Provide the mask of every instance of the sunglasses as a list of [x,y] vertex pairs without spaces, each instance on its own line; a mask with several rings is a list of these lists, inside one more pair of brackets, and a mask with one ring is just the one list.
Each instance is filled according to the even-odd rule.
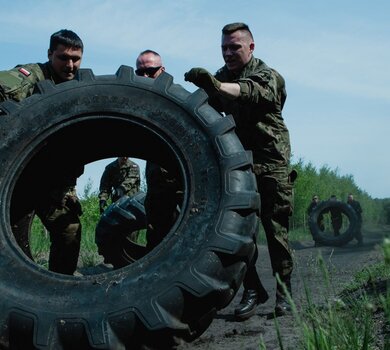
[[156,67],[150,67],[146,68],[138,69],[135,70],[136,75],[140,76],[144,76],[145,75],[149,77],[155,75],[157,71],[162,67],[160,66]]

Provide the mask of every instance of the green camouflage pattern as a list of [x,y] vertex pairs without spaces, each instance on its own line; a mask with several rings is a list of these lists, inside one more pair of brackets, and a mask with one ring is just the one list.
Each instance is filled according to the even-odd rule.
[[140,191],[140,168],[136,163],[128,159],[124,165],[120,166],[117,159],[106,166],[100,181],[98,200],[103,200],[107,201],[110,197],[114,203],[117,200],[123,195],[131,196]]
[[75,186],[68,187],[53,188],[36,208],[36,213],[45,227],[49,231],[51,244],[49,259],[49,270],[60,273],[72,275],[76,269],[79,254],[81,239],[81,231],[82,227],[79,217],[82,213],[81,205],[77,196]]
[[14,68],[10,70],[4,71],[0,71],[0,102],[10,99],[18,102],[32,95],[34,91],[37,82],[41,81],[45,79],[44,73],[42,69],[42,65],[38,64],[27,64],[23,65],[19,65]]
[[[240,84],[240,96],[233,100],[218,94],[211,94],[209,104],[219,111],[233,116],[236,126],[235,132],[246,150],[250,150],[253,155],[255,173],[261,200],[261,219],[267,238],[269,252],[274,275],[278,273],[282,280],[290,278],[293,268],[293,259],[288,240],[289,221],[292,211],[293,182],[290,177],[289,166],[291,150],[289,133],[282,117],[282,110],[287,96],[283,77],[275,70],[267,66],[262,60],[252,57],[246,66],[237,74],[228,70],[225,64],[214,76],[222,82],[234,82]],[[248,279],[254,279],[255,275],[244,277]]]
[[252,58],[242,71],[236,76],[225,67],[221,68],[216,74],[216,78],[222,82],[237,82],[240,86],[240,96],[234,100],[215,95],[210,98],[210,103],[218,110],[232,115],[236,124],[235,130],[245,149],[252,151],[254,163],[262,167],[263,171],[270,171],[273,167],[288,166],[290,159],[290,142],[289,133],[282,117],[282,109],[287,96],[283,77],[273,69],[269,68],[261,59]]

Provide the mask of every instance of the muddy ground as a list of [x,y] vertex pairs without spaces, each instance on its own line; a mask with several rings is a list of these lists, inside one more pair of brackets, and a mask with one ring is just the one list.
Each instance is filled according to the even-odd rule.
[[[182,344],[178,346],[177,350],[203,350],[207,349],[218,350],[259,350],[262,338],[267,350],[282,349],[299,349],[299,331],[292,315],[285,316],[277,318],[281,332],[282,348],[279,344],[274,319],[269,319],[269,315],[273,312],[276,282],[272,274],[266,245],[260,245],[257,266],[263,282],[270,296],[269,300],[264,304],[258,306],[256,315],[248,320],[241,322],[236,322],[233,317],[234,309],[240,301],[242,294],[242,287],[230,305],[224,309],[220,310],[209,328],[198,338],[190,344]],[[355,239],[342,247],[314,247],[313,241],[301,242],[290,242],[294,250],[295,262],[295,268],[292,280],[293,299],[299,311],[306,303],[305,290],[304,285],[306,285],[315,303],[320,304],[324,301],[327,288],[325,287],[323,269],[319,266],[318,258],[321,254],[328,270],[333,291],[329,291],[335,297],[351,279],[356,272],[361,270],[365,267],[383,261],[381,246],[384,237],[390,237],[390,227],[384,227],[379,229],[363,231],[364,239],[364,245],[357,248]]]

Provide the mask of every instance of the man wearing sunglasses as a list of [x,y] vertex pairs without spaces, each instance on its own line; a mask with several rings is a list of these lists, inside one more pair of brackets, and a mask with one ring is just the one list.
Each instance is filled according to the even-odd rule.
[[[81,239],[81,225],[79,217],[82,213],[81,205],[77,197],[75,187],[77,178],[84,172],[83,166],[74,166],[64,160],[62,169],[54,169],[53,183],[47,184],[48,190],[38,196],[34,203],[34,211],[49,232],[51,242],[49,260],[49,270],[60,273],[71,275],[76,271]],[[48,60],[45,64],[39,63],[19,65],[9,71],[0,71],[0,101],[11,100],[18,102],[32,95],[36,90],[36,86],[39,81],[50,80],[55,84],[73,80],[80,66],[83,53],[83,42],[77,34],[70,30],[63,29],[51,34],[48,52]],[[27,220],[35,213],[31,213],[23,220]],[[14,232],[18,229],[16,224],[13,228]],[[19,222],[19,226],[23,226],[23,222]],[[43,173],[48,169],[42,169]]]
[[156,52],[152,50],[146,50],[141,52],[137,58],[136,63],[136,69],[135,73],[139,76],[149,77],[154,79],[158,77],[164,70],[165,72],[165,67],[163,66],[161,56]]
[[[182,195],[181,186],[178,174],[173,174],[157,164],[147,161],[145,171],[145,175],[147,186],[147,193],[145,199],[145,210],[148,223],[146,235],[147,243],[146,247],[149,252],[159,244],[169,231],[177,219],[178,211],[178,206],[180,205]],[[158,53],[152,50],[145,50],[138,55],[136,62],[136,69],[135,73],[139,76],[148,77],[154,79],[164,72],[165,70],[161,57]]]

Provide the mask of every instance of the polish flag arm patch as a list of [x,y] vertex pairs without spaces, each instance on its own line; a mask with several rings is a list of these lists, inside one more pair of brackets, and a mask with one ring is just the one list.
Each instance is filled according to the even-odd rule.
[[32,72],[30,72],[24,68],[22,67],[23,68],[19,68],[19,72],[26,76],[27,77],[32,74],[30,73]]

